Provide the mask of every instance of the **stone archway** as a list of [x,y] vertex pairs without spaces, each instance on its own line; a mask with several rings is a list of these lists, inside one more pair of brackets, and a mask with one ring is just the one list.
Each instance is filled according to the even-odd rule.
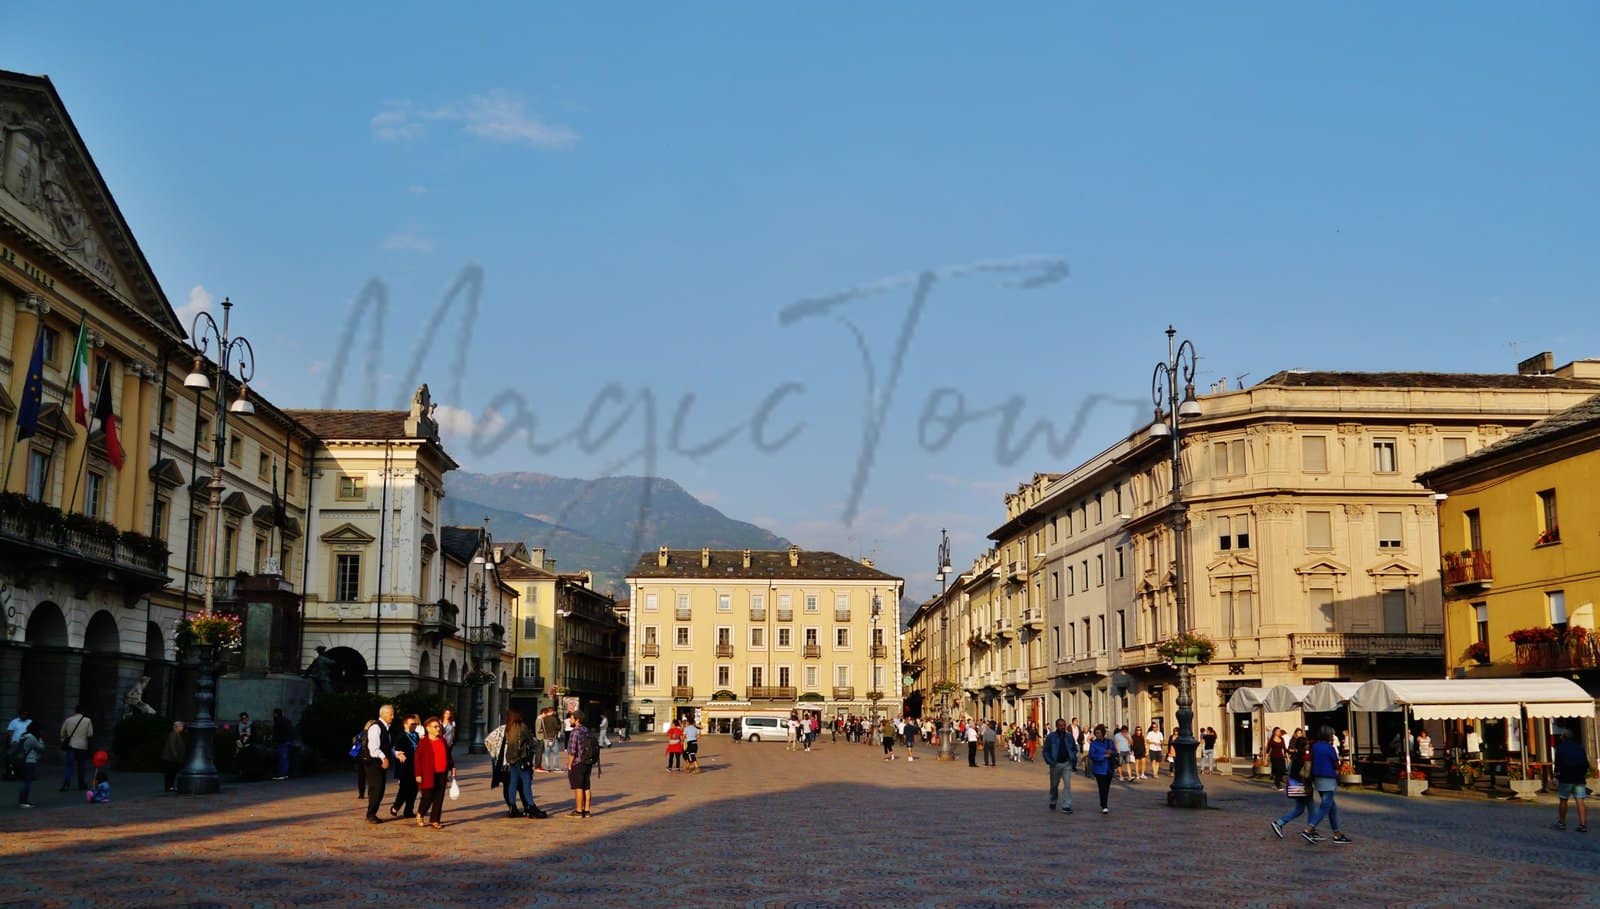
[[122,670],[121,649],[121,633],[115,618],[109,611],[99,610],[92,615],[85,629],[83,654],[80,672],[79,699],[95,728],[96,746],[106,744],[117,721],[121,718],[124,694],[137,677],[130,681]]
[[367,675],[368,665],[363,655],[352,648],[340,646],[328,649],[325,654],[334,661],[334,668],[330,680],[331,689],[335,692],[368,691]]
[[59,607],[50,602],[41,602],[32,609],[27,620],[24,640],[28,646],[22,656],[17,689],[21,696],[18,706],[30,710],[35,721],[35,728],[48,743],[61,722],[71,711],[78,694],[78,676],[80,657],[70,649],[66,620]]
[[172,716],[171,706],[168,702],[173,666],[166,653],[167,642],[165,634],[156,622],[147,622],[143,673],[150,678],[143,700],[164,716]]

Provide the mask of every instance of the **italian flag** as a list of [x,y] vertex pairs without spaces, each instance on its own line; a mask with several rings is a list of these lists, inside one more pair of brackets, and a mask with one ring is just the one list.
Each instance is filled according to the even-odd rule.
[[88,429],[91,412],[91,382],[89,374],[89,351],[87,326],[85,322],[80,325],[73,361],[68,376],[73,392],[73,419]]

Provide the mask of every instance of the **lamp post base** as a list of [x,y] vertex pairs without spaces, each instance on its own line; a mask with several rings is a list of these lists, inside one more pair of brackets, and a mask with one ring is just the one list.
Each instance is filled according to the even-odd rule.
[[216,728],[213,716],[215,700],[215,664],[218,647],[211,644],[194,644],[198,662],[195,702],[195,718],[188,726],[190,738],[190,749],[185,768],[180,773],[174,783],[178,793],[188,795],[207,795],[220,793],[220,777],[213,758],[213,738]]
[[1207,807],[1206,793],[1199,777],[1195,753],[1200,742],[1194,738],[1192,728],[1193,715],[1192,704],[1192,670],[1189,664],[1179,663],[1179,690],[1176,716],[1178,727],[1172,744],[1175,752],[1172,783],[1167,796],[1167,806],[1182,809],[1203,809]]
[[214,772],[208,774],[180,774],[176,780],[176,790],[179,795],[205,795],[218,794],[220,790],[220,775]]
[[1205,809],[1207,805],[1207,796],[1204,790],[1183,790],[1169,789],[1167,796],[1167,803],[1169,807],[1184,809]]

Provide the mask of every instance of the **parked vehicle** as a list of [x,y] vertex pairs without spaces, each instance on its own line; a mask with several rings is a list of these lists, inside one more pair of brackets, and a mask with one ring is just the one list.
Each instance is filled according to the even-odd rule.
[[788,738],[787,718],[776,716],[745,716],[740,718],[736,738],[749,742],[772,741],[785,742]]

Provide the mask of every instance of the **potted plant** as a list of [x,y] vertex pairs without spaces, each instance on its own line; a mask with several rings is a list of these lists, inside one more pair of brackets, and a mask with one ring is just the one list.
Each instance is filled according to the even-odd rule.
[[224,650],[238,650],[242,644],[242,630],[240,622],[236,616],[219,613],[193,615],[180,620],[176,628],[175,641],[180,652],[191,646],[212,647]]
[[1406,796],[1416,796],[1424,794],[1427,790],[1428,784],[1426,773],[1420,770],[1413,769],[1409,774],[1401,772],[1400,793]]
[[1232,775],[1232,763],[1231,759],[1227,754],[1218,752],[1215,756],[1216,769],[1219,774],[1226,775]]
[[1176,665],[1191,665],[1209,663],[1216,647],[1209,637],[1196,632],[1186,631],[1169,638],[1158,645],[1157,651],[1168,663]]
[[1352,785],[1360,785],[1363,781],[1361,775],[1357,773],[1352,763],[1348,760],[1342,760],[1338,768],[1338,780],[1341,784]]
[[1467,647],[1464,653],[1464,658],[1475,662],[1481,665],[1488,664],[1490,661],[1489,649],[1486,641],[1476,641]]

